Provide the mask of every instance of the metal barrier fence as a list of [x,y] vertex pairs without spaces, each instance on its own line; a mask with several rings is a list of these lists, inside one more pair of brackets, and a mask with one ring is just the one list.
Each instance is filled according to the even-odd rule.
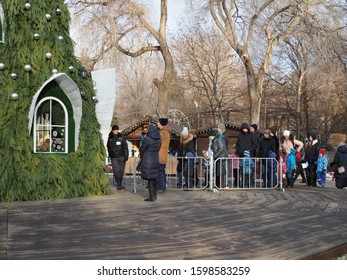
[[[220,158],[216,160],[210,159],[206,159],[203,157],[169,157],[166,166],[166,175],[167,187],[172,188],[180,188],[190,190],[198,189],[201,190],[210,190],[216,192],[220,190],[235,189],[278,189],[284,191],[283,187],[282,164],[275,159],[271,158]],[[147,181],[141,179],[140,172],[135,170],[139,157],[134,157],[128,164],[126,174],[127,180],[131,180],[130,184],[133,184],[133,191],[136,192],[136,188],[140,185],[147,185]]]

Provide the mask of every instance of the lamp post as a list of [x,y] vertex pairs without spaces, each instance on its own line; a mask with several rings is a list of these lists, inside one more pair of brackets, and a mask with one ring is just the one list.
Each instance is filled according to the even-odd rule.
[[195,107],[197,108],[198,118],[198,122],[197,127],[199,130],[200,126],[200,112],[198,102],[194,100]]

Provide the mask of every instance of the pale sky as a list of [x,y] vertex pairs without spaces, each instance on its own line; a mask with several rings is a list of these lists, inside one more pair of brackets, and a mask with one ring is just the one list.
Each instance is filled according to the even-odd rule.
[[[178,26],[184,16],[187,16],[186,11],[186,0],[168,0],[168,31],[171,32],[178,28]],[[160,14],[160,5],[161,0],[146,0],[146,2],[150,3],[151,7],[152,12],[153,10],[153,18],[157,24],[159,22]]]

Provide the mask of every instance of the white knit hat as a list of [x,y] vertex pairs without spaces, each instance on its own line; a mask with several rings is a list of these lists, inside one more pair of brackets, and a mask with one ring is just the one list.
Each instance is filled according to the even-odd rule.
[[189,132],[188,133],[188,128],[186,127],[184,127],[181,133],[182,136],[188,136]]
[[288,130],[284,130],[283,132],[283,136],[290,136],[290,131]]

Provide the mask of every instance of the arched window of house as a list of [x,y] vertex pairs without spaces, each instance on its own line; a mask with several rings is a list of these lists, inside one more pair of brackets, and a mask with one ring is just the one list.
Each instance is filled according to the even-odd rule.
[[4,22],[4,11],[2,6],[0,2],[0,43],[4,43],[4,28],[3,30]]
[[34,112],[34,152],[39,153],[68,153],[68,133],[69,129],[68,124],[68,112],[63,102],[56,98],[51,96],[42,99],[38,102]]

